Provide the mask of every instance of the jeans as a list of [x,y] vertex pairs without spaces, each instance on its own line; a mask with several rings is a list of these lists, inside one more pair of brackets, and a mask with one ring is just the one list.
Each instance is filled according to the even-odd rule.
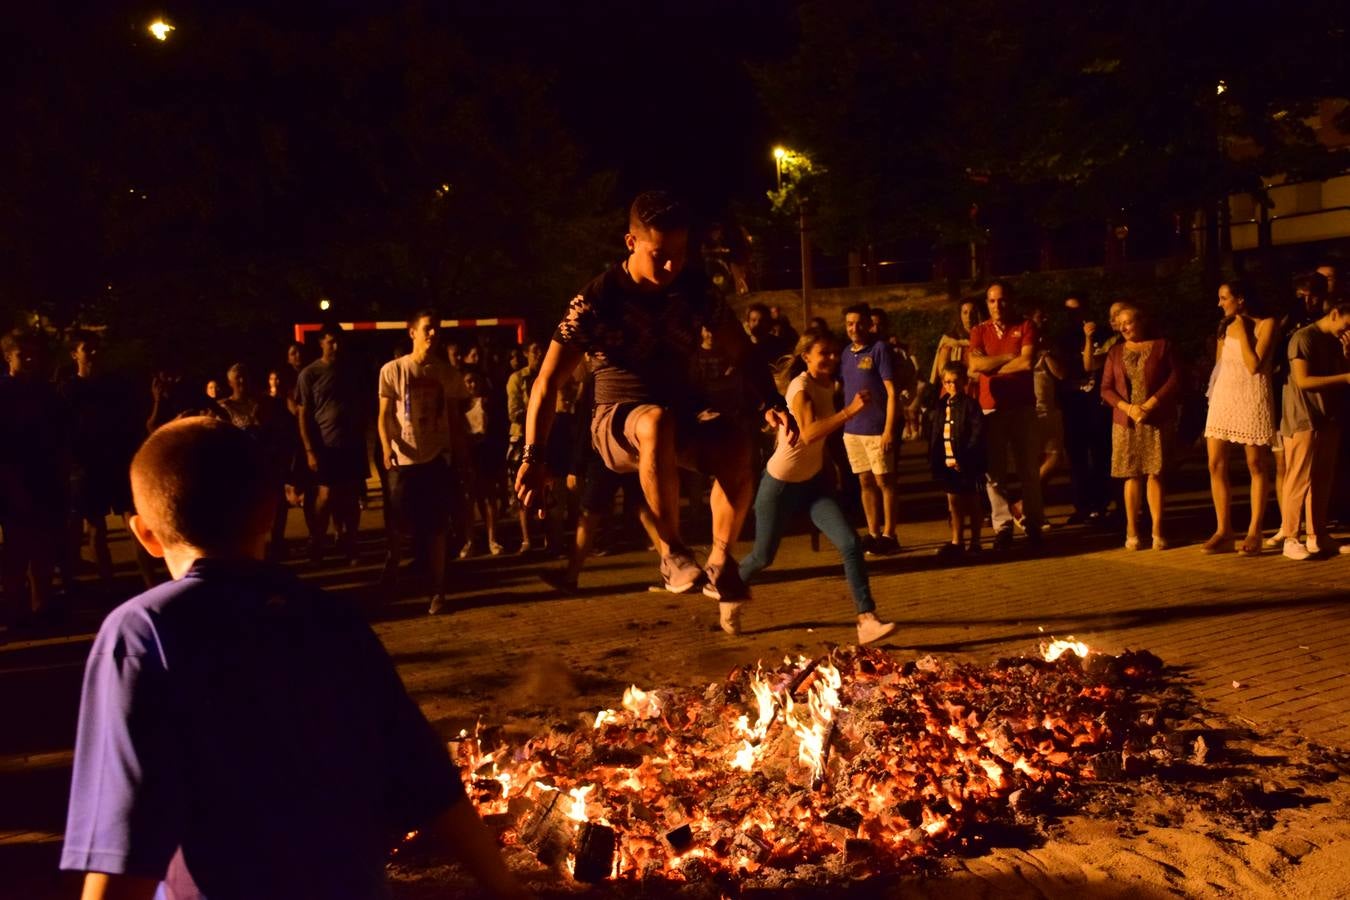
[[791,516],[800,509],[807,508],[811,519],[840,552],[853,601],[858,614],[872,612],[875,608],[864,564],[862,547],[855,530],[849,524],[823,477],[819,476],[807,482],[787,482],[779,480],[765,472],[762,477],[755,500],[756,529],[754,550],[738,564],[741,576],[748,583],[761,571],[772,564]]
[[1075,511],[1081,514],[1106,513],[1112,496],[1112,484],[1110,476],[1111,436],[1111,411],[1102,404],[1097,394],[1076,391],[1064,398],[1062,407],[1065,424],[1065,446],[1068,458]]

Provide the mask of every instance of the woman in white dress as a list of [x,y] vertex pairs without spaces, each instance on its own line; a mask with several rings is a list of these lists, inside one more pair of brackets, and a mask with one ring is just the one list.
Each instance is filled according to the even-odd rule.
[[1205,430],[1212,496],[1216,515],[1216,532],[1201,548],[1206,554],[1234,551],[1228,466],[1229,444],[1242,444],[1251,478],[1251,517],[1247,533],[1237,551],[1248,557],[1262,552],[1262,525],[1270,484],[1270,447],[1275,431],[1272,379],[1275,320],[1257,316],[1244,286],[1234,278],[1218,287],[1218,305],[1225,315],[1219,330],[1215,367],[1209,394],[1209,407]]

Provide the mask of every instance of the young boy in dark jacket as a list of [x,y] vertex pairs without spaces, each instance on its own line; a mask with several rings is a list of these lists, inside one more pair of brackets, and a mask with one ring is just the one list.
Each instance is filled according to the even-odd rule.
[[983,514],[979,498],[984,488],[986,461],[982,409],[967,391],[968,371],[959,363],[947,363],[942,370],[942,393],[935,408],[930,447],[930,465],[935,479],[947,495],[952,540],[936,553],[940,558],[959,559],[964,553],[963,524],[969,518],[971,538],[968,551],[980,552],[980,532]]

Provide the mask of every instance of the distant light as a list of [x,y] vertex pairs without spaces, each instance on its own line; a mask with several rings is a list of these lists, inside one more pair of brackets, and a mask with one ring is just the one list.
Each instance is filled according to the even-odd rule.
[[783,160],[788,155],[788,151],[783,146],[778,146],[773,149],[773,155],[776,160]]
[[158,40],[162,42],[167,40],[169,33],[176,28],[161,19],[155,21],[148,26],[150,33]]
[[1216,94],[1221,95],[1227,91],[1227,85],[1225,81],[1221,80],[1216,84]]
[[331,305],[330,301],[326,298],[322,298],[319,302],[319,308],[321,311],[325,311],[329,310]]
[[447,183],[441,183],[441,191],[448,193],[450,189],[450,185]]

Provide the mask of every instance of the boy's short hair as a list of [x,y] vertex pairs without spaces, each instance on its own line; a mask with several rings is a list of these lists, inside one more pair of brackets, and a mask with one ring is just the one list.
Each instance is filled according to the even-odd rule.
[[316,333],[320,339],[330,335],[340,339],[344,332],[341,324],[336,321],[324,321],[320,326]]
[[941,370],[943,374],[951,373],[955,374],[959,377],[968,377],[968,371],[966,366],[959,362],[953,361],[949,361],[943,365]]
[[212,416],[194,416],[167,423],[148,436],[131,463],[131,485],[135,509],[164,546],[185,545],[207,553],[233,550],[269,528],[274,491],[258,443],[242,431]]
[[633,234],[640,234],[653,230],[664,232],[686,230],[690,227],[690,218],[687,208],[674,194],[666,191],[647,191],[637,195],[630,206],[628,231]]
[[418,322],[424,318],[429,318],[434,326],[439,328],[441,320],[438,311],[429,307],[426,307],[415,310],[407,320],[407,327],[410,329],[415,328]]

